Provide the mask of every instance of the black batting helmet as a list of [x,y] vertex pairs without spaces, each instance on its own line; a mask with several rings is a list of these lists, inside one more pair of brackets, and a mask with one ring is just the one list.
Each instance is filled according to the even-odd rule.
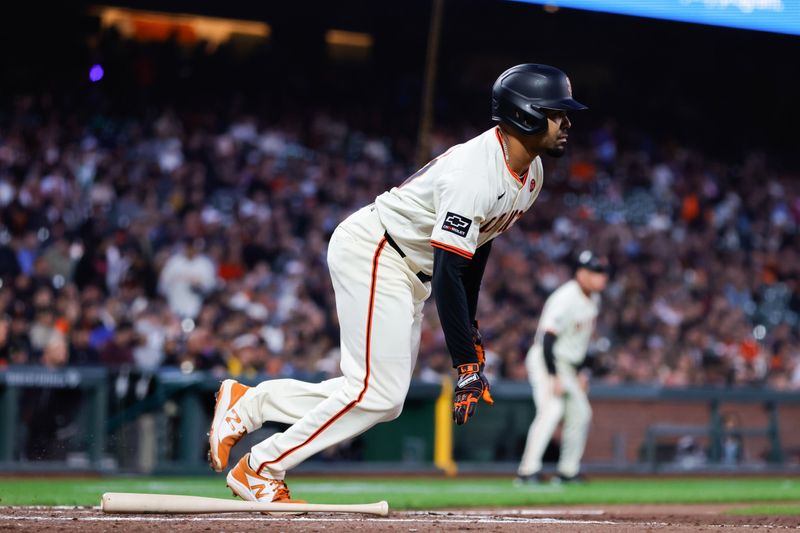
[[577,270],[582,268],[599,273],[608,273],[609,268],[608,261],[604,258],[598,256],[589,250],[581,250],[575,257],[575,269]]
[[492,120],[510,125],[524,134],[539,134],[547,129],[547,117],[541,110],[548,109],[569,111],[587,109],[587,107],[573,99],[570,81],[564,72],[554,67],[541,64],[521,64],[508,69],[497,78],[492,88]]

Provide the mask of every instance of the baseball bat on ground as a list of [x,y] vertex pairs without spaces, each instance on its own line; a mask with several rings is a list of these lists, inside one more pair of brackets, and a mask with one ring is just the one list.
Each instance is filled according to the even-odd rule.
[[390,509],[386,501],[363,504],[323,504],[255,502],[217,498],[177,495],[129,493],[110,493],[103,493],[101,501],[101,511],[108,513],[184,513],[188,514],[244,512],[295,513],[317,512],[340,513],[357,513],[387,516]]

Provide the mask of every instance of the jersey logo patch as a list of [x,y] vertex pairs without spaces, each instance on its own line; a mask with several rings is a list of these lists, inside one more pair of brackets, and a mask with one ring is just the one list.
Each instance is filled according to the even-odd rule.
[[451,212],[447,212],[442,228],[444,230],[453,233],[462,237],[466,237],[472,222],[470,219]]

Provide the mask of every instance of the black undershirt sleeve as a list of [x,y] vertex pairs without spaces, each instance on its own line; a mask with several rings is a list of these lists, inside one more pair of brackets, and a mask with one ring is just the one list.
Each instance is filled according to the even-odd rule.
[[592,371],[594,364],[594,358],[593,354],[587,354],[579,365],[576,366],[576,371],[588,370]]
[[543,348],[544,358],[548,373],[551,375],[556,375],[555,360],[553,349],[557,336],[551,332],[546,332],[543,341]]
[[[470,308],[468,293],[464,281],[470,268],[470,260],[450,252],[434,247],[434,261],[432,281],[432,291],[436,300],[438,313],[444,334],[447,347],[455,367],[465,364],[478,362],[473,342],[471,325],[474,312]],[[471,298],[477,303],[477,293]],[[476,283],[479,288],[480,281]]]
[[470,323],[474,322],[476,317],[478,298],[481,284],[488,258],[490,254],[493,240],[490,240],[477,249],[462,279],[466,291],[467,301]]

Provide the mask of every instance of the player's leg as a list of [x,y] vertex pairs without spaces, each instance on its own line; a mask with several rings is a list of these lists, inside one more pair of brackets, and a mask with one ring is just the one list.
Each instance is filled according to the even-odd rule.
[[[278,379],[265,381],[254,387],[239,386],[244,392],[238,399],[230,398],[230,394],[225,396],[222,387],[220,391],[226,409],[233,407],[241,420],[241,426],[248,434],[258,429],[266,422],[293,424],[344,385],[344,377],[338,377],[318,383],[312,383],[291,379]],[[412,358],[410,368],[413,372],[419,348],[424,301],[420,301],[415,305],[410,342],[410,354]],[[236,417],[229,411],[232,418]]]
[[[420,346],[424,303],[427,298],[427,293],[421,300],[418,293],[414,310],[410,343],[411,344],[410,353],[412,359],[410,367],[412,374],[415,367],[418,356]],[[411,379],[411,374],[408,378]]]
[[231,448],[246,434],[259,429],[264,422],[271,421],[292,424],[341,387],[344,378],[340,377],[318,383],[311,383],[290,379],[267,380],[255,387],[248,387],[233,380],[224,380],[217,393],[216,402],[209,435],[209,462],[214,470],[221,471],[227,467]]
[[542,458],[558,423],[564,413],[564,400],[553,393],[552,380],[546,369],[540,347],[534,345],[529,352],[527,362],[529,377],[533,391],[533,396],[536,412],[528,432],[525,448],[518,470],[519,477],[525,477],[540,473],[542,467]]
[[[266,421],[294,424],[337,391],[343,390],[346,384],[346,377],[339,377],[319,383],[309,383],[291,379],[269,380],[251,388],[232,380],[225,380],[220,387],[209,437],[209,459],[212,467],[219,472],[226,468],[231,448],[247,433],[257,430]],[[367,307],[373,256],[369,255],[381,240],[383,232],[374,213],[365,209],[353,215],[349,231],[336,231],[329,247],[333,255],[329,261],[339,303],[353,297],[361,286],[363,295],[356,299],[355,306]],[[430,289],[413,277],[407,282],[400,273],[400,289],[393,289],[394,294],[412,290],[412,322],[410,335],[401,341],[409,346],[410,363],[407,371],[409,381],[415,365],[419,344],[423,306]],[[392,249],[388,249],[387,256],[393,267],[409,274],[405,265]],[[340,316],[349,317],[352,305],[338,305]],[[363,257],[361,272],[352,261],[360,252]],[[384,287],[382,282],[380,291],[386,292],[391,284]],[[363,330],[364,324],[354,326],[354,330]],[[348,248],[352,250],[342,252],[336,250]],[[365,245],[364,239],[372,242]]]
[[276,434],[253,448],[251,466],[272,478],[282,479],[285,472],[312,455],[332,445],[357,435],[379,422],[396,418],[401,411],[413,369],[412,349],[419,343],[411,338],[415,333],[418,306],[427,292],[417,279],[410,280],[405,262],[382,241],[366,249],[363,241],[350,233],[337,230],[329,249],[329,265],[333,281],[341,330],[342,366],[343,377],[341,387],[317,405],[283,433]]
[[318,383],[312,383],[291,379],[278,379],[264,381],[243,396],[242,400],[243,410],[247,412],[248,419],[254,427],[247,432],[256,429],[265,422],[274,422],[292,424],[301,418],[309,411],[343,386],[344,377],[338,377]]
[[566,394],[564,419],[560,457],[558,468],[559,474],[565,478],[572,478],[578,474],[580,469],[580,463],[584,450],[591,422],[592,413],[588,398],[579,383],[574,371],[564,373],[566,378],[562,380]]

